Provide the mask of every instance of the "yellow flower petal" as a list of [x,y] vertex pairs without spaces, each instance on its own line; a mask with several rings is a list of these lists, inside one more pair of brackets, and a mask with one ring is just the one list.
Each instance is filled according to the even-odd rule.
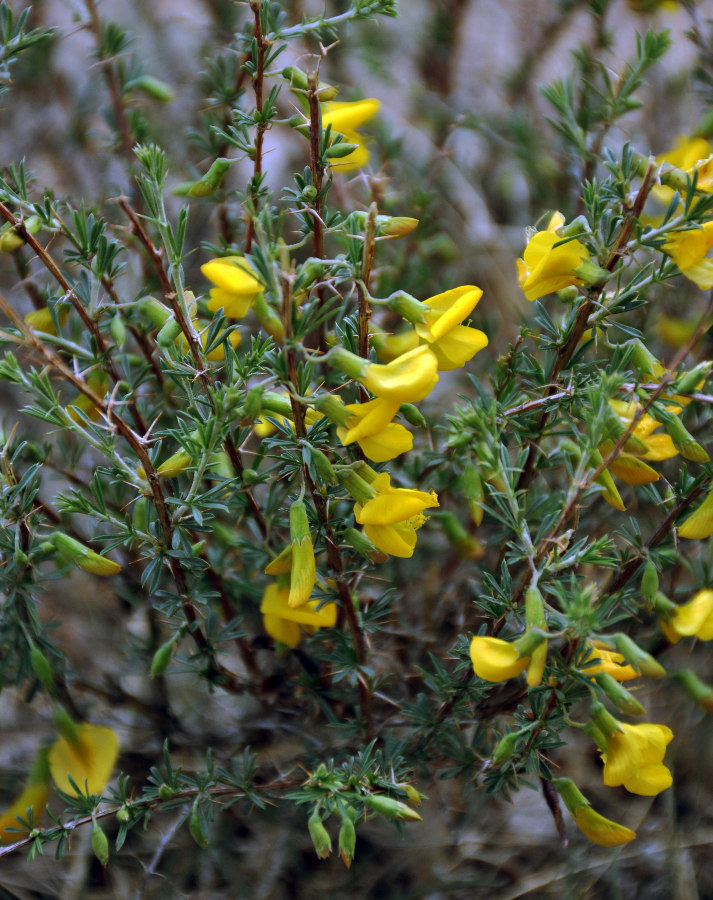
[[586,248],[580,241],[572,240],[555,247],[562,239],[552,231],[539,231],[531,238],[525,249],[522,260],[517,260],[519,281],[527,299],[531,301],[568,286],[580,285],[584,282],[575,274],[575,270],[590,256]]
[[678,533],[680,537],[692,539],[701,539],[709,537],[713,532],[713,492],[711,490],[701,504],[682,524],[678,526]]
[[78,727],[78,741],[72,744],[66,737],[60,737],[51,747],[49,753],[49,764],[51,776],[59,789],[73,796],[75,792],[68,778],[68,773],[83,792],[86,788],[90,794],[101,794],[110,778],[118,755],[118,740],[116,734],[109,728],[84,723]]
[[420,401],[432,390],[438,380],[437,369],[437,359],[425,344],[402,355],[393,361],[384,365],[372,363],[368,365],[365,375],[360,380],[369,391],[378,397],[403,403]]
[[497,638],[485,636],[474,636],[471,641],[470,648],[470,655],[474,670],[476,675],[484,680],[492,682],[501,682],[518,675],[527,667],[530,661],[529,657],[519,658],[517,649],[514,644]]
[[573,816],[574,821],[579,830],[591,841],[601,846],[611,847],[624,845],[636,837],[636,833],[628,828],[604,817],[597,812],[589,805],[584,805],[579,807]]

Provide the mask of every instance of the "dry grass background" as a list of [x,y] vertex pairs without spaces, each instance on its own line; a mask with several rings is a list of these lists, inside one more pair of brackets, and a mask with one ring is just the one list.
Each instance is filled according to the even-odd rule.
[[[545,803],[538,792],[523,788],[508,806],[456,781],[423,778],[417,785],[428,795],[423,822],[403,831],[371,824],[358,828],[357,860],[349,873],[337,859],[317,861],[302,816],[292,817],[281,808],[251,813],[238,804],[222,814],[212,829],[210,847],[198,851],[185,829],[174,833],[177,811],[154,816],[145,833],[135,831],[105,871],[93,859],[86,829],[72,837],[72,852],[58,863],[49,855],[28,865],[22,853],[0,860],[0,898],[235,898],[270,900],[343,897],[394,900],[458,900],[468,898],[713,898],[713,778],[713,723],[669,687],[653,689],[646,701],[652,721],[667,722],[677,735],[669,752],[676,786],[653,801],[598,787],[599,766],[588,742],[566,756],[564,773],[579,780],[600,810],[639,829],[639,839],[619,852],[594,847],[573,833],[569,848],[561,847]],[[561,4],[548,0],[402,0],[400,19],[354,30],[328,58],[325,75],[361,94],[380,97],[383,133],[403,143],[403,168],[383,167],[383,190],[398,194],[402,213],[408,216],[422,178],[437,182],[441,194],[437,212],[450,244],[443,251],[439,276],[484,287],[483,310],[495,355],[514,335],[526,303],[517,289],[513,261],[523,247],[523,229],[543,212],[531,166],[543,165],[543,179],[556,187],[556,168],[565,162],[550,157],[540,86],[568,72],[572,47],[591,38],[592,20],[583,4]],[[121,596],[95,579],[76,577],[50,584],[42,600],[42,619],[59,622],[57,639],[80,673],[71,689],[97,722],[110,721],[122,740],[121,770],[137,776],[157,760],[164,734],[170,730],[175,757],[191,769],[196,744],[214,743],[217,755],[230,756],[248,743],[279,773],[307,739],[290,709],[289,684],[276,692],[269,713],[254,700],[207,694],[180,674],[169,675],[170,709],[137,669],[116,634],[130,634],[138,646],[146,637],[147,621],[129,585]],[[51,50],[36,50],[0,113],[3,161],[25,157],[39,184],[53,185],[56,195],[116,197],[126,186],[125,165],[111,150],[102,113],[108,102],[91,61],[92,38],[77,25],[85,10],[78,0],[36,2],[33,22],[58,28]],[[196,61],[210,53],[208,39],[216,11],[232,16],[233,4],[195,0],[104,1],[101,16],[124,22],[137,37],[136,52],[178,92],[153,124],[171,153],[186,128],[194,124]],[[660,152],[697,119],[699,101],[687,77],[695,53],[682,33],[689,25],[682,11],[647,20],[673,29],[675,48],[648,82],[645,112],[631,115],[609,141],[615,148],[629,138],[644,152]],[[0,805],[15,793],[39,744],[51,735],[51,712],[39,697],[27,698],[7,689],[0,694]],[[396,628],[407,646],[409,629],[433,627],[435,651],[462,625],[449,619],[449,596],[468,581],[462,570],[444,587],[438,553],[401,568],[408,590]],[[504,143],[503,122],[518,110],[544,135],[541,155],[520,166]],[[614,63],[632,50],[635,30],[648,24],[622,2],[613,3]],[[268,160],[278,186],[301,146],[274,140]],[[210,235],[213,224],[199,208],[192,227],[202,237]],[[713,653],[695,656],[704,678],[713,672]],[[321,2],[294,3],[290,14],[320,10]],[[6,398],[5,428],[15,421],[14,398]],[[702,2],[700,15],[713,15],[713,3]],[[291,673],[272,663],[275,673],[287,679]],[[687,653],[680,647],[666,651],[672,658]],[[377,664],[387,671],[393,662],[382,657]]]

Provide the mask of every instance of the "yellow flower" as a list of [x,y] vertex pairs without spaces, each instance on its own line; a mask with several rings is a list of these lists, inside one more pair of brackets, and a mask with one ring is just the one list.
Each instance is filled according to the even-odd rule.
[[561,214],[555,213],[550,220],[547,230],[536,232],[529,240],[522,259],[517,260],[519,282],[528,300],[533,301],[548,294],[569,286],[576,286],[584,283],[583,279],[577,276],[576,271],[589,256],[587,248],[578,240],[570,240],[562,243],[562,238],[554,231],[564,223]]
[[639,677],[639,673],[630,665],[626,663],[622,654],[604,648],[597,642],[587,645],[589,649],[587,655],[584,659],[581,670],[586,676],[593,676],[599,673],[606,673],[619,682]]
[[[673,148],[656,158],[658,163],[667,163],[676,168],[682,170],[692,177],[694,173],[698,172],[697,190],[710,194],[713,190],[713,182],[711,168],[711,155],[713,149],[708,141],[704,138],[681,135],[677,139]],[[673,195],[673,189],[664,185],[657,185],[653,191],[654,195],[663,202],[668,203]]]
[[294,609],[305,605],[311,596],[316,580],[316,569],[313,544],[311,539],[305,505],[302,500],[296,500],[290,508],[290,543],[265,569],[265,573],[271,575],[290,573],[290,586],[288,594],[288,605]]
[[369,159],[369,152],[363,141],[363,137],[355,130],[375,115],[380,107],[380,103],[377,99],[370,98],[352,102],[338,101],[321,103],[322,123],[322,128],[326,130],[331,125],[332,132],[341,134],[346,142],[357,145],[355,150],[346,156],[332,162],[332,166],[337,167],[344,172],[353,170],[365,166]]
[[223,308],[225,316],[229,318],[240,318],[246,315],[257,294],[263,291],[264,287],[246,259],[239,256],[230,256],[214,259],[201,266],[201,271],[206,278],[217,286],[210,290],[210,298],[207,306],[213,313]]
[[[25,315],[24,320],[33,330],[52,335],[57,333],[55,325],[50,311],[47,306],[38,310],[33,311]],[[57,318],[59,326],[63,327],[69,314],[69,307],[65,305],[61,307],[57,310]]]
[[710,289],[713,285],[713,259],[707,258],[707,254],[713,246],[713,222],[706,222],[701,226],[689,230],[675,232],[669,235],[667,240],[662,249],[671,256],[683,275],[703,289]]
[[77,794],[69,780],[69,775],[82,791],[86,790],[91,794],[101,794],[110,778],[118,755],[118,739],[113,730],[107,727],[93,725],[86,723],[75,726],[74,734],[69,731],[58,738],[49,750],[49,767],[52,778],[59,789],[71,795]]
[[603,782],[606,786],[614,786],[623,785],[629,792],[646,796],[653,796],[670,787],[672,780],[671,772],[663,763],[666,747],[673,737],[673,733],[667,726],[649,723],[633,724],[618,722],[618,729],[606,735],[606,752],[602,757],[604,761]]
[[377,398],[366,403],[348,404],[345,408],[349,415],[344,426],[337,426],[337,435],[344,446],[357,441],[367,458],[375,462],[387,461],[411,449],[413,445],[413,435],[403,426],[391,421],[401,407],[399,401],[393,401],[381,398]]
[[[661,423],[648,414],[644,414],[639,420],[633,430],[633,435],[644,443],[647,449],[645,453],[637,454],[641,459],[651,461],[662,461],[676,456],[679,452],[668,434],[652,434],[661,427]],[[610,405],[625,427],[628,427],[634,416],[640,410],[640,405],[634,402],[629,402],[612,399]]]
[[410,327],[392,334],[376,333],[371,336],[371,343],[375,350],[378,358],[382,362],[390,362],[407,352],[412,350],[419,346],[419,339],[414,328]]
[[292,608],[289,604],[289,589],[279,588],[274,584],[270,584],[266,589],[261,602],[260,610],[263,615],[263,626],[271,637],[290,647],[295,647],[301,639],[300,626],[311,633],[323,627],[333,627],[337,620],[337,606],[333,603],[324,604],[318,609],[318,601],[310,601],[298,609]]
[[683,637],[696,637],[701,640],[706,641],[713,639],[713,590],[701,590],[688,602],[678,607],[674,615],[667,620],[661,620],[662,629],[668,640],[672,643],[676,643]]
[[680,537],[692,539],[702,539],[710,536],[713,532],[713,489],[706,496],[701,504],[678,528],[678,533]]
[[498,638],[485,636],[473,636],[470,645],[470,656],[476,676],[490,682],[501,682],[517,676],[526,669],[530,661],[530,656],[520,657],[515,644]]
[[416,531],[427,520],[422,511],[427,508],[438,507],[439,503],[435,492],[425,492],[413,489],[391,488],[389,473],[380,473],[370,486],[375,493],[373,498],[355,504],[354,513],[356,521],[363,526],[367,536],[377,548],[390,555],[402,558],[411,558],[416,542]]
[[553,780],[553,785],[560,795],[572,816],[577,827],[587,838],[598,845],[610,847],[620,846],[629,842],[636,837],[636,833],[628,828],[604,817],[593,809],[571,779],[565,778]]
[[415,324],[415,330],[420,339],[428,344],[438,361],[438,370],[445,371],[461,367],[489,343],[487,337],[482,331],[461,324],[470,314],[477,304],[482,295],[482,289],[469,285],[456,288],[432,297],[423,304],[427,309],[424,323]]
[[417,402],[429,394],[438,380],[437,370],[438,366],[437,358],[427,345],[422,345],[400,356],[388,364],[369,363],[364,374],[358,379],[373,395],[400,403]]
[[[49,795],[49,772],[47,760],[48,751],[44,749],[39,751],[24,787],[20,794],[4,812],[0,813],[0,843],[10,844],[22,839],[27,832],[23,825],[18,821],[18,816],[27,821],[27,811],[30,807],[33,811],[33,820],[36,825],[44,812]],[[9,827],[18,831],[8,831]]]

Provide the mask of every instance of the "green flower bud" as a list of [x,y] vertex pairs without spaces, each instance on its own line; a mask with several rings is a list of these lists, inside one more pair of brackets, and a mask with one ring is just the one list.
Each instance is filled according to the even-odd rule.
[[221,185],[227,172],[231,165],[237,160],[226,158],[218,158],[212,164],[207,172],[197,181],[192,184],[186,193],[193,197],[200,197],[209,196],[215,193]]
[[427,421],[419,409],[413,403],[402,403],[399,410],[408,423],[416,427],[423,427],[427,425]]
[[313,464],[315,469],[323,482],[329,485],[336,485],[338,482],[337,474],[332,464],[324,453],[317,448],[310,446],[308,449],[309,456]]
[[640,373],[654,377],[660,372],[661,366],[659,361],[648,349],[640,339],[637,338],[627,342],[626,346],[632,348],[631,360],[636,370]]
[[161,328],[172,315],[170,310],[156,298],[149,296],[145,296],[138,302],[138,306],[142,314],[146,316],[155,327]]
[[713,687],[703,682],[691,669],[686,669],[673,674],[673,679],[682,686],[691,699],[707,711],[713,713]]
[[[5,229],[0,236],[0,252],[11,252],[22,246],[25,242],[17,227],[11,226]],[[41,228],[41,220],[36,216],[30,216],[22,223],[26,231],[31,234],[36,234]]]
[[104,868],[107,864],[109,859],[109,843],[106,835],[99,824],[93,819],[91,837],[91,844],[93,852],[100,863]]
[[345,530],[343,534],[344,540],[348,542],[352,548],[358,552],[361,556],[370,561],[376,563],[382,563],[388,561],[388,555],[377,549],[376,547],[366,535],[351,526]]
[[173,797],[173,791],[171,787],[166,783],[162,783],[159,787],[157,792],[159,797],[162,801],[167,801]]
[[662,423],[665,430],[671,438],[674,445],[685,459],[695,462],[702,463],[708,462],[710,458],[708,453],[689,433],[678,416],[664,408],[662,404],[656,404],[655,415],[656,419]]
[[202,848],[206,847],[209,841],[200,807],[197,799],[193,805],[189,820],[189,831],[192,837],[198,846]]
[[167,103],[173,100],[175,95],[171,87],[161,80],[151,75],[143,75],[129,83],[128,87],[137,89],[142,91],[151,98],[163,103]]
[[341,159],[351,154],[357,149],[358,145],[346,142],[345,140],[331,145],[326,149],[324,154],[327,159]]
[[20,548],[16,546],[13,556],[13,560],[15,564],[18,568],[26,568],[29,564],[29,558],[27,554]]
[[42,684],[47,689],[53,688],[53,676],[51,664],[43,652],[34,643],[30,650],[30,659],[32,670]]
[[682,374],[676,383],[676,390],[684,394],[691,393],[700,390],[709,374],[713,366],[713,362],[708,361],[704,361],[689,371]]
[[158,647],[153,656],[150,671],[150,677],[154,678],[162,674],[168,666],[171,660],[175,643],[175,636]]
[[624,657],[629,664],[638,672],[645,676],[655,678],[663,677],[666,673],[665,669],[649,654],[643,650],[627,635],[623,633],[618,633],[611,637],[616,648]]
[[320,859],[325,859],[332,853],[332,846],[331,839],[322,821],[317,808],[316,807],[308,820],[308,828],[316,853]]
[[260,292],[255,298],[253,302],[252,308],[262,328],[278,343],[282,343],[285,338],[284,324],[273,308],[271,308],[265,299],[264,292]]
[[651,559],[647,559],[646,563],[643,570],[641,582],[641,589],[643,598],[649,603],[653,603],[655,597],[658,591],[659,585],[659,580],[657,570],[655,565]]
[[49,537],[49,541],[54,544],[57,551],[82,568],[96,575],[107,576],[113,575],[120,571],[121,567],[118,563],[100,555],[64,533],[56,531]]
[[131,815],[130,811],[126,806],[122,806],[117,810],[116,817],[120,824],[127,824],[131,819]]
[[476,525],[481,525],[484,514],[484,509],[482,505],[484,498],[484,489],[481,476],[477,468],[471,464],[467,464],[463,472],[462,479],[463,490],[465,497],[472,519]]
[[110,325],[110,331],[113,339],[116,345],[119,350],[123,349],[126,338],[126,327],[123,319],[120,313],[117,313],[112,319]]
[[619,682],[606,672],[599,672],[594,677],[595,681],[608,698],[613,702],[620,711],[628,715],[636,716],[645,714],[645,709],[627,689]]
[[342,818],[341,825],[338,837],[338,852],[346,867],[349,869],[354,858],[355,852],[356,835],[354,823],[348,811]]
[[157,343],[160,348],[165,351],[173,347],[175,341],[182,333],[182,329],[180,324],[175,317],[171,314],[159,331],[156,338]]
[[364,804],[374,811],[388,818],[393,819],[413,821],[421,821],[422,817],[415,811],[406,804],[382,794],[368,794],[363,799]]
[[419,220],[411,217],[398,217],[380,216],[377,218],[378,228],[377,234],[382,237],[395,238],[406,236],[414,231],[419,226]]
[[518,742],[522,733],[518,731],[505,734],[499,741],[492,755],[492,762],[494,766],[499,766],[510,760],[513,756]]

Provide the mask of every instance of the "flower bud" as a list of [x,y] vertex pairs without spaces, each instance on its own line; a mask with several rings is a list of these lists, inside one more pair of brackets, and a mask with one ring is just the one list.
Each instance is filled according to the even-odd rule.
[[115,344],[119,350],[123,349],[126,338],[126,327],[123,319],[120,313],[117,313],[112,319],[110,325],[110,331]]
[[636,338],[626,343],[625,347],[631,347],[632,351],[631,360],[636,370],[641,373],[647,376],[656,377],[662,373],[662,367],[659,361],[648,349],[640,339]]
[[651,559],[647,559],[643,570],[641,582],[641,589],[643,598],[649,603],[653,603],[655,597],[658,591],[659,585],[659,580],[657,570],[655,565]]
[[30,659],[32,670],[44,687],[49,690],[53,687],[53,676],[51,664],[43,652],[34,643],[30,650]]
[[152,659],[150,670],[150,677],[155,678],[162,674],[168,666],[171,660],[175,643],[175,637],[162,644],[155,652]]
[[173,100],[175,95],[171,87],[161,80],[151,75],[142,75],[130,82],[127,87],[134,88],[142,91],[151,98],[163,103],[167,103]]
[[328,159],[341,159],[351,154],[358,148],[358,144],[354,144],[344,141],[339,141],[341,142],[331,144],[325,151],[324,155]]
[[518,742],[521,736],[521,731],[506,733],[497,744],[492,756],[492,762],[494,766],[499,766],[510,760],[513,756]]
[[695,462],[702,463],[708,462],[710,458],[705,450],[692,436],[687,430],[678,416],[664,408],[661,404],[656,404],[656,419],[660,421],[672,440],[674,445],[685,459]]
[[157,335],[156,340],[159,347],[164,351],[166,351],[173,347],[175,339],[182,335],[182,329],[180,324],[174,316],[170,314],[165,323],[160,329]]
[[402,820],[417,821],[421,821],[422,817],[415,811],[406,804],[382,794],[369,794],[363,798],[364,804],[374,811],[388,818]]
[[382,563],[387,561],[389,557],[375,546],[367,536],[353,527],[345,529],[343,536],[344,540],[363,557],[368,560],[375,563]]
[[419,409],[413,403],[402,403],[399,410],[408,423],[416,427],[423,427],[427,425],[427,421]]
[[613,702],[620,711],[628,715],[636,716],[644,714],[645,709],[623,685],[606,672],[600,672],[594,675],[595,681],[608,698]]
[[317,808],[315,808],[308,820],[308,828],[316,853],[320,859],[325,859],[332,853],[332,846],[331,839],[322,821]]
[[282,343],[285,338],[284,324],[276,312],[267,302],[263,292],[257,294],[253,301],[252,309],[258,321],[267,334],[271,336],[277,343]]
[[117,810],[116,815],[117,820],[121,824],[128,824],[131,819],[131,815],[130,811],[126,805],[123,805]]
[[209,842],[208,836],[205,829],[205,825],[198,801],[197,799],[193,805],[189,820],[189,831],[196,844],[202,848],[206,847]]
[[356,838],[354,823],[348,811],[342,818],[338,838],[338,851],[341,858],[346,867],[349,869],[354,858]]
[[481,476],[477,468],[471,464],[467,464],[463,471],[462,480],[463,491],[472,519],[476,525],[481,525],[484,514],[483,502],[484,498],[484,489]]
[[713,489],[706,496],[700,506],[683,522],[678,527],[678,533],[680,537],[691,539],[701,539],[709,537],[713,532]]
[[377,234],[382,237],[395,238],[406,236],[414,231],[419,226],[419,220],[411,217],[392,217],[380,216],[377,218],[378,226]]
[[430,515],[440,521],[443,531],[449,542],[463,559],[481,559],[485,552],[483,543],[467,533],[465,529],[453,513],[446,511],[437,511]]
[[[0,252],[11,252],[22,246],[25,242],[17,227],[11,226],[4,231],[0,236]],[[26,231],[31,234],[36,234],[41,228],[41,220],[36,216],[31,216],[22,222]]]
[[591,841],[599,845],[609,847],[620,846],[629,842],[636,837],[636,833],[627,827],[606,818],[594,810],[572,780],[568,778],[559,778],[552,781],[553,786],[561,796],[577,827]]
[[85,570],[97,575],[110,576],[118,573],[121,569],[120,564],[98,554],[78,541],[62,532],[56,531],[48,539],[60,553]]
[[663,677],[666,673],[662,665],[655,660],[652,656],[643,650],[627,635],[623,633],[618,633],[612,636],[612,640],[617,650],[623,655],[625,659],[635,670],[648,677],[657,678]]
[[691,669],[685,669],[673,674],[673,679],[682,686],[691,699],[698,704],[708,712],[713,712],[713,687],[703,682]]
[[709,361],[704,361],[696,366],[692,369],[682,374],[676,383],[676,390],[681,393],[685,394],[694,392],[701,389],[713,366],[713,362]]
[[172,789],[169,785],[164,782],[159,787],[157,792],[159,799],[165,802],[172,798],[174,793]]
[[161,328],[172,315],[170,310],[158,300],[151,296],[145,296],[137,303],[142,314],[146,316],[155,327]]
[[339,481],[335,470],[332,464],[324,453],[317,448],[311,446],[303,448],[308,451],[309,457],[322,481],[329,485],[336,485]]
[[100,863],[104,868],[107,864],[109,859],[109,849],[108,838],[96,820],[93,820],[92,824],[91,841],[92,850]]
[[226,158],[218,158],[212,164],[209,169],[200,179],[189,186],[186,192],[189,196],[196,197],[202,197],[209,196],[215,193],[221,185],[228,170],[235,160]]

